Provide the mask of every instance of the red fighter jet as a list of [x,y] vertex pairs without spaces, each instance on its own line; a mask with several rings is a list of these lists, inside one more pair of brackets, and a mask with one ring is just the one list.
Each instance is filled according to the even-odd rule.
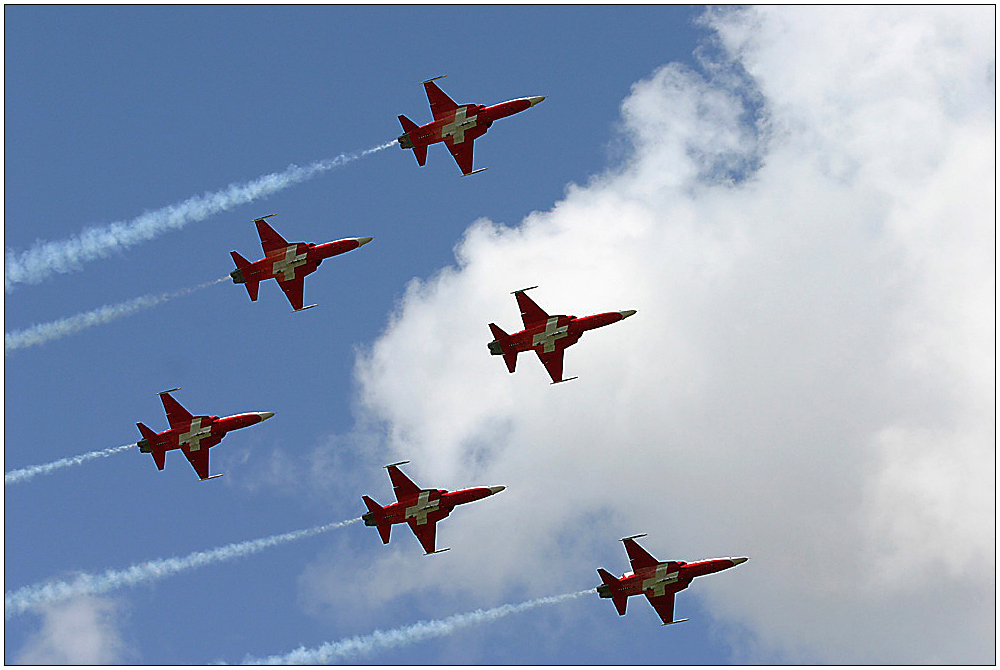
[[415,534],[427,555],[447,551],[448,549],[435,550],[436,523],[449,515],[456,506],[485,498],[504,490],[505,486],[478,487],[455,491],[439,489],[421,489],[396,467],[409,462],[403,461],[386,466],[392,483],[397,502],[383,507],[368,496],[361,496],[370,511],[361,517],[366,526],[376,526],[384,545],[389,542],[391,525],[406,522]]
[[604,583],[596,588],[600,598],[611,598],[620,616],[626,613],[627,597],[635,595],[644,594],[665,625],[683,622],[689,619],[673,620],[674,594],[688,587],[694,578],[710,574],[733,567],[747,561],[747,557],[709,559],[691,563],[680,561],[660,562],[633,540],[646,534],[641,534],[622,539],[631,562],[632,571],[625,573],[619,580],[602,568],[597,570]]
[[356,249],[371,241],[372,237],[347,238],[323,244],[317,244],[300,242],[290,244],[268,225],[265,219],[276,215],[272,214],[255,220],[265,257],[252,263],[233,250],[231,255],[237,267],[231,274],[234,284],[245,284],[251,300],[256,301],[258,296],[259,282],[274,277],[295,311],[299,311],[317,306],[313,304],[303,308],[304,277],[316,270],[324,259]]
[[143,437],[137,444],[141,453],[151,453],[158,469],[163,471],[166,450],[181,449],[202,481],[222,476],[221,474],[209,476],[209,449],[219,443],[228,432],[256,424],[274,416],[274,412],[252,412],[225,417],[209,416],[194,416],[171,397],[170,393],[180,389],[173,389],[159,393],[171,428],[161,433],[156,433],[142,423],[136,424]]
[[444,141],[465,177],[488,168],[473,170],[473,144],[475,139],[485,134],[494,121],[528,109],[544,100],[544,95],[516,99],[490,106],[471,104],[458,105],[434,83],[440,76],[423,82],[434,120],[420,127],[403,115],[398,116],[404,132],[397,140],[402,149],[412,149],[420,167],[425,164],[428,145]]
[[528,297],[524,292],[538,287],[531,287],[513,292],[519,306],[524,326],[522,331],[509,335],[492,322],[489,326],[495,338],[488,346],[490,354],[503,356],[509,371],[514,373],[518,352],[534,350],[554,383],[569,381],[577,377],[562,379],[563,357],[566,348],[576,343],[585,331],[611,324],[635,314],[635,310],[609,312],[580,318],[570,315],[549,315]]

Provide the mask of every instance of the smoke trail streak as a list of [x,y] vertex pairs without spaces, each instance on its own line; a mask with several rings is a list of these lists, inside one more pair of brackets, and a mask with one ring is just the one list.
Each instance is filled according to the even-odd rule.
[[302,665],[307,664],[328,664],[336,660],[360,655],[447,635],[466,627],[481,623],[491,622],[510,615],[543,606],[558,603],[596,592],[596,588],[557,596],[540,598],[516,604],[508,604],[485,610],[480,609],[469,613],[454,615],[440,620],[424,621],[387,631],[377,630],[369,635],[359,636],[325,644],[312,649],[301,647],[285,655],[262,658],[246,657],[241,664],[273,665],[280,664]]
[[80,464],[93,459],[110,456],[136,446],[135,442],[129,444],[90,452],[77,456],[61,459],[47,464],[37,465],[11,471],[4,474],[4,485],[25,481],[41,474],[48,474],[57,469]]
[[185,201],[143,214],[129,221],[119,221],[103,226],[89,228],[64,240],[45,242],[39,241],[26,251],[18,253],[5,249],[5,293],[11,292],[17,283],[39,283],[55,272],[62,273],[78,270],[83,262],[103,258],[173,229],[180,229],[189,223],[202,220],[212,215],[275,193],[295,184],[312,178],[324,172],[395,145],[393,141],[359,152],[343,154],[331,159],[320,160],[304,167],[292,164],[285,171],[268,174],[248,182],[231,184],[221,190],[192,197]]
[[222,282],[231,278],[227,276],[192,287],[156,295],[152,294],[136,298],[125,302],[103,306],[93,310],[47,323],[34,325],[26,329],[5,333],[5,356],[12,350],[40,344],[72,334],[96,325],[105,324],[138,311],[150,308],[164,302]]
[[35,605],[87,594],[101,594],[125,586],[133,586],[162,579],[182,571],[251,554],[273,546],[305,538],[360,521],[361,517],[318,526],[288,533],[271,536],[255,540],[233,543],[214,549],[192,553],[186,556],[152,560],[119,570],[110,569],[101,574],[81,574],[71,581],[50,582],[24,587],[15,591],[5,593],[5,619],[24,612]]

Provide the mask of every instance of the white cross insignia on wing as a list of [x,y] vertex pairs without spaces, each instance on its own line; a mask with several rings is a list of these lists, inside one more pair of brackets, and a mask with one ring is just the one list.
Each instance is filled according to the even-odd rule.
[[550,353],[555,350],[555,341],[568,336],[568,324],[561,327],[557,327],[558,317],[550,317],[546,323],[545,330],[534,335],[532,341],[532,347],[542,344],[544,353]]
[[273,273],[276,275],[284,273],[284,281],[292,281],[295,277],[295,268],[306,264],[307,260],[307,253],[304,253],[296,255],[294,246],[290,246],[285,249],[285,255],[273,263]]
[[477,115],[466,117],[467,107],[462,107],[457,110],[453,121],[447,124],[442,127],[442,137],[451,136],[453,144],[459,144],[465,141],[464,134],[467,128],[475,127]]
[[418,496],[417,503],[413,506],[406,508],[405,513],[405,519],[415,518],[418,525],[426,524],[428,514],[439,509],[439,499],[429,503],[429,491],[422,491]]
[[200,450],[200,444],[201,440],[208,438],[211,432],[211,426],[201,427],[201,417],[193,419],[188,431],[180,435],[178,439],[180,445],[188,444],[191,452]]

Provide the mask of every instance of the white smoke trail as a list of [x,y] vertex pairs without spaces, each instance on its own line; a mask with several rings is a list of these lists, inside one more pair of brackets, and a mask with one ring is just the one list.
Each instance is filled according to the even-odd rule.
[[41,474],[48,474],[56,469],[81,464],[89,460],[110,456],[136,446],[135,442],[129,444],[90,452],[77,456],[61,459],[47,464],[37,465],[11,471],[4,474],[4,485],[25,481]]
[[243,542],[229,544],[215,549],[192,553],[186,556],[152,560],[119,570],[110,569],[101,574],[81,574],[71,581],[50,582],[24,587],[15,591],[5,593],[5,620],[36,605],[86,594],[101,594],[125,586],[133,586],[162,579],[182,571],[251,554],[273,546],[305,538],[360,521],[359,517],[353,519]]
[[221,190],[192,197],[180,203],[142,214],[132,220],[115,222],[104,226],[89,228],[64,240],[45,242],[39,241],[26,251],[18,253],[5,249],[5,292],[9,294],[17,283],[39,283],[55,272],[64,273],[80,269],[82,262],[103,258],[141,242],[152,239],[167,231],[181,228],[189,223],[202,220],[212,215],[272,194],[324,172],[395,145],[394,141],[365,150],[315,162],[305,167],[292,164],[284,171],[265,175],[249,182],[234,183]]
[[573,593],[536,599],[516,604],[508,604],[485,610],[480,609],[469,613],[454,615],[440,620],[424,621],[387,631],[377,630],[369,635],[359,636],[325,644],[312,649],[301,647],[284,655],[261,658],[246,657],[241,664],[270,665],[280,665],[328,664],[336,660],[370,653],[377,650],[390,648],[448,635],[460,629],[476,624],[490,622],[514,614],[546,605],[555,604],[596,592],[596,588]]
[[161,303],[225,281],[231,278],[228,276],[181,290],[143,296],[121,303],[106,305],[90,311],[46,323],[34,325],[26,329],[5,333],[5,356],[12,350],[40,344],[55,339],[61,338],[95,325],[104,324],[138,311],[152,307]]

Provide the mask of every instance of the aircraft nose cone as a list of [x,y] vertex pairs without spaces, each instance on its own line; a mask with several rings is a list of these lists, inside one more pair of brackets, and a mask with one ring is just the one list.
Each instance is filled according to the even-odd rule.
[[359,244],[359,247],[364,245],[371,241],[372,241],[373,237],[358,237],[360,238],[356,238]]
[[488,487],[491,492],[491,495],[494,494],[498,493],[504,490],[506,486],[492,486]]
[[276,415],[272,412],[257,412],[258,416],[260,416],[260,420],[263,421],[268,419]]
[[530,106],[534,106],[541,102],[545,99],[545,96],[532,96],[527,98],[530,104]]
[[738,565],[743,563],[747,561],[749,557],[734,557],[729,559],[734,563],[734,566]]
[[628,318],[636,313],[636,310],[627,310],[619,312],[622,316],[622,319]]

